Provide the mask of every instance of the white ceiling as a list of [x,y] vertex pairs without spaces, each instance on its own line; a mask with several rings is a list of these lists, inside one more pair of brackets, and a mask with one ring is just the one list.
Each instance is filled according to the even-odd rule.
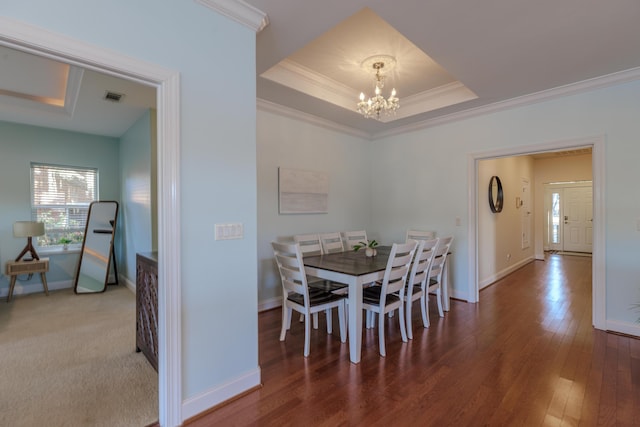
[[[152,87],[43,58],[5,47],[0,46],[0,120],[113,137],[119,137],[149,109],[156,107],[156,89]],[[118,103],[103,99],[107,91],[124,95]]]
[[[486,0],[482,2],[467,0],[326,0],[321,2],[296,0],[247,0],[243,3],[264,12],[269,24],[257,34],[257,98],[260,106],[332,123],[360,135],[374,137],[398,132],[502,107],[537,101],[555,96],[640,78],[640,1],[634,0]],[[49,61],[6,48],[0,48],[0,120],[118,137],[148,109],[155,106],[155,88]],[[393,55],[398,64],[389,76],[385,90],[396,87],[401,106],[396,117],[383,121],[364,118],[354,111],[360,91],[372,95],[373,75],[359,66],[365,58],[378,54]],[[106,91],[126,94],[120,104],[102,99]]]
[[[490,108],[533,101],[617,82],[640,78],[640,33],[638,29],[640,2],[633,0],[538,0],[487,0],[480,2],[468,0],[328,0],[322,1],[246,0],[249,4],[266,13],[269,23],[257,36],[257,95],[266,105],[292,108],[366,133],[371,136],[395,132]],[[391,80],[397,90],[401,105],[399,115],[416,93],[440,87],[448,82],[457,82],[476,95],[474,99],[397,119],[386,123],[364,118],[354,112],[359,92],[372,92],[372,78],[359,68],[360,61],[373,54],[387,54],[395,56],[398,66]],[[335,102],[337,86],[353,93],[352,108],[344,108]],[[429,57],[439,67],[435,73],[416,63],[415,50]],[[373,15],[382,25],[361,25],[361,21],[346,23],[352,16],[363,13]],[[262,77],[263,73],[273,73],[273,66],[288,74],[278,82]],[[412,49],[387,32],[388,26],[407,39]],[[321,88],[330,89],[322,95]]]

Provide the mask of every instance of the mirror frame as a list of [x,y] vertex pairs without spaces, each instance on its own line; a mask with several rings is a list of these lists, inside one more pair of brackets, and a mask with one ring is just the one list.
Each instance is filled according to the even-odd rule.
[[[115,258],[114,243],[119,206],[118,201],[93,201],[89,206],[83,241],[76,268],[76,273],[74,277],[74,294],[89,294],[105,292],[108,284],[118,284],[116,262]],[[101,288],[91,291],[79,291],[80,274],[82,270],[82,265],[85,253],[89,255],[98,253],[91,247],[87,248],[87,238],[89,234],[109,235],[110,236],[106,255],[102,256],[106,261],[104,281]],[[103,205],[109,204],[114,206],[113,219],[108,220],[110,227],[95,228],[95,226],[90,229],[93,223],[92,218],[93,208],[102,204]],[[112,271],[112,269],[116,279],[115,283],[109,283],[109,277]]]
[[[492,212],[495,213],[501,212],[503,208],[504,197],[503,193],[503,189],[500,178],[495,175],[491,177],[489,184],[488,193],[489,205]],[[496,194],[494,194],[494,184],[496,187]]]

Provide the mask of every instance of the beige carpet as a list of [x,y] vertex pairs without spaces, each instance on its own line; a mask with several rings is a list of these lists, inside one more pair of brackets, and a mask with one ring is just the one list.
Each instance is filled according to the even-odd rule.
[[39,294],[14,297],[10,303],[0,299],[0,426],[24,427],[41,426],[110,426],[144,426],[158,420],[157,375],[142,353],[135,353],[135,295],[123,285],[109,286],[105,293],[90,295],[75,295],[71,289],[51,292],[49,297]]

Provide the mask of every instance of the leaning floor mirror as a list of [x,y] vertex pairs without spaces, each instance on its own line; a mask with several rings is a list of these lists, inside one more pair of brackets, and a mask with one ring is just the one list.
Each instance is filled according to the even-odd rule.
[[114,240],[118,210],[118,203],[114,201],[99,201],[90,204],[82,247],[76,270],[74,289],[76,294],[104,292],[109,282],[110,274],[113,269],[116,284],[117,282],[117,271],[115,261]]

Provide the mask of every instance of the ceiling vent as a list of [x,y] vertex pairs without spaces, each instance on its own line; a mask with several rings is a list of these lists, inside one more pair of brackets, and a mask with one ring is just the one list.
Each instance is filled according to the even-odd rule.
[[126,95],[110,91],[106,91],[103,99],[113,102],[117,103],[121,102],[122,98]]

